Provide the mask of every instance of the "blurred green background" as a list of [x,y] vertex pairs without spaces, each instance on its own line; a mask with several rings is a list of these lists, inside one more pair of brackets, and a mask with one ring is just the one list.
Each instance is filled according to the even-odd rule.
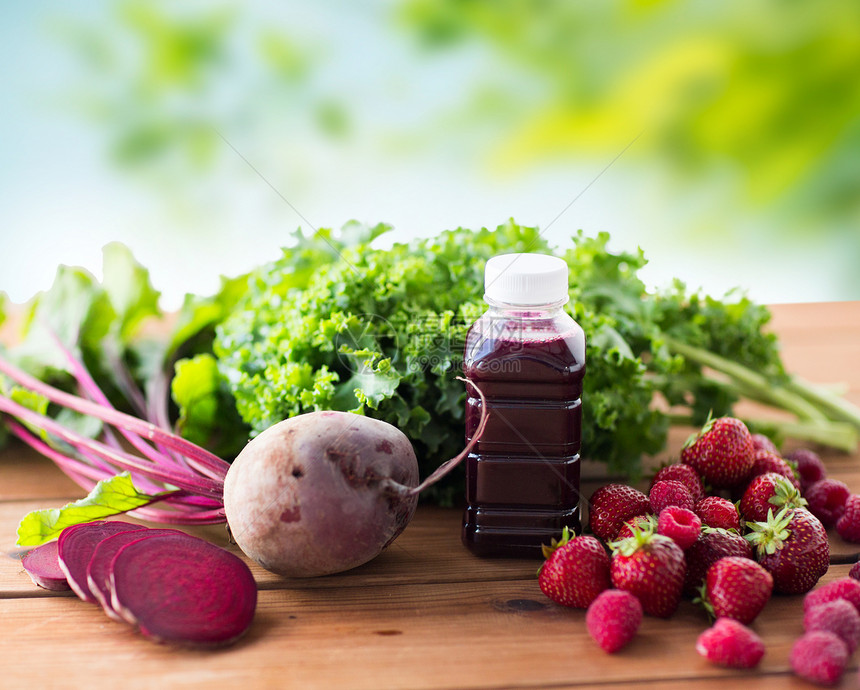
[[650,262],[642,277],[659,287],[676,276],[717,296],[738,285],[760,302],[860,299],[860,4],[857,0],[686,2],[666,0],[520,1],[512,0],[319,0],[313,3],[135,0],[95,3],[38,1],[5,4],[0,29],[0,156],[0,288],[18,302],[49,285],[57,263],[81,264],[97,272],[103,244],[120,239],[151,271],[169,309],[184,292],[214,292],[220,274],[235,275],[275,256],[295,227],[339,226],[348,219],[394,224],[392,241],[458,226],[492,227],[510,218],[538,226],[558,245],[581,227],[590,235],[607,229],[617,249],[643,247]]

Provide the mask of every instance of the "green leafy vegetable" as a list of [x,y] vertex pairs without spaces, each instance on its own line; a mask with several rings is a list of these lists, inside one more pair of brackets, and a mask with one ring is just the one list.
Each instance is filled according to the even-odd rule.
[[48,509],[33,511],[24,516],[19,524],[17,532],[17,545],[23,547],[35,547],[58,537],[64,528],[71,525],[92,521],[127,512],[151,503],[154,497],[136,490],[128,472],[124,472],[113,477],[99,481],[87,497],[66,505],[57,509]]

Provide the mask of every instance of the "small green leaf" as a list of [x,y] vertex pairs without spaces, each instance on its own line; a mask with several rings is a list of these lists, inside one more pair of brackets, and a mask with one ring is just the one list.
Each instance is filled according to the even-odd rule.
[[87,497],[66,505],[58,509],[47,509],[33,511],[24,516],[17,529],[17,545],[23,547],[35,547],[58,537],[62,530],[72,525],[98,520],[132,510],[146,505],[160,498],[164,494],[151,495],[140,492],[135,488],[128,471],[110,478],[99,481]]

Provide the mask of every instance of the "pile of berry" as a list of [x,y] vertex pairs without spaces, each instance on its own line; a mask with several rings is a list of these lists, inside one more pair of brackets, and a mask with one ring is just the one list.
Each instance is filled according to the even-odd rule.
[[736,668],[754,668],[766,651],[761,639],[750,626],[774,593],[797,594],[809,593],[805,599],[804,633],[791,652],[791,665],[798,675],[820,683],[839,679],[860,638],[860,580],[860,566],[847,577],[810,592],[830,566],[826,528],[833,527],[847,541],[860,542],[860,495],[852,495],[845,483],[826,477],[824,465],[815,453],[804,448],[782,458],[769,438],[751,433],[739,419],[725,417],[711,420],[682,448],[680,462],[661,468],[652,479],[648,495],[628,485],[613,483],[599,488],[589,499],[589,535],[573,536],[566,532],[544,550],[547,559],[539,572],[540,590],[560,605],[586,609],[586,627],[593,638],[607,653],[621,650],[635,635],[644,614],[665,618],[672,616],[685,596],[700,604],[714,622],[697,640],[696,651],[715,664]]

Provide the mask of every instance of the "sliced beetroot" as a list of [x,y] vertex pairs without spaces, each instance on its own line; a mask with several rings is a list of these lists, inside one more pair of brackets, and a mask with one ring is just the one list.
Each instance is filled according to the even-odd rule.
[[137,625],[142,634],[158,641],[200,646],[219,646],[231,643],[245,633],[253,619],[257,598],[256,582],[245,562],[231,553],[204,540],[182,534],[136,540],[122,547],[111,562],[110,571],[113,608],[125,619]]
[[58,540],[58,557],[60,566],[72,590],[83,600],[93,603],[98,603],[87,584],[87,567],[98,543],[106,537],[119,533],[147,529],[141,526],[120,521],[95,521],[71,526],[63,530]]
[[97,543],[87,567],[87,585],[90,592],[101,606],[109,617],[118,621],[124,620],[121,615],[114,610],[111,603],[112,598],[111,593],[110,568],[113,558],[122,547],[136,540],[175,534],[183,535],[184,533],[178,530],[165,528],[166,529],[143,529],[121,532],[106,537]]
[[58,541],[51,541],[36,548],[25,554],[22,560],[22,564],[25,570],[36,585],[45,589],[55,591],[66,591],[71,588],[60,566],[58,555]]

